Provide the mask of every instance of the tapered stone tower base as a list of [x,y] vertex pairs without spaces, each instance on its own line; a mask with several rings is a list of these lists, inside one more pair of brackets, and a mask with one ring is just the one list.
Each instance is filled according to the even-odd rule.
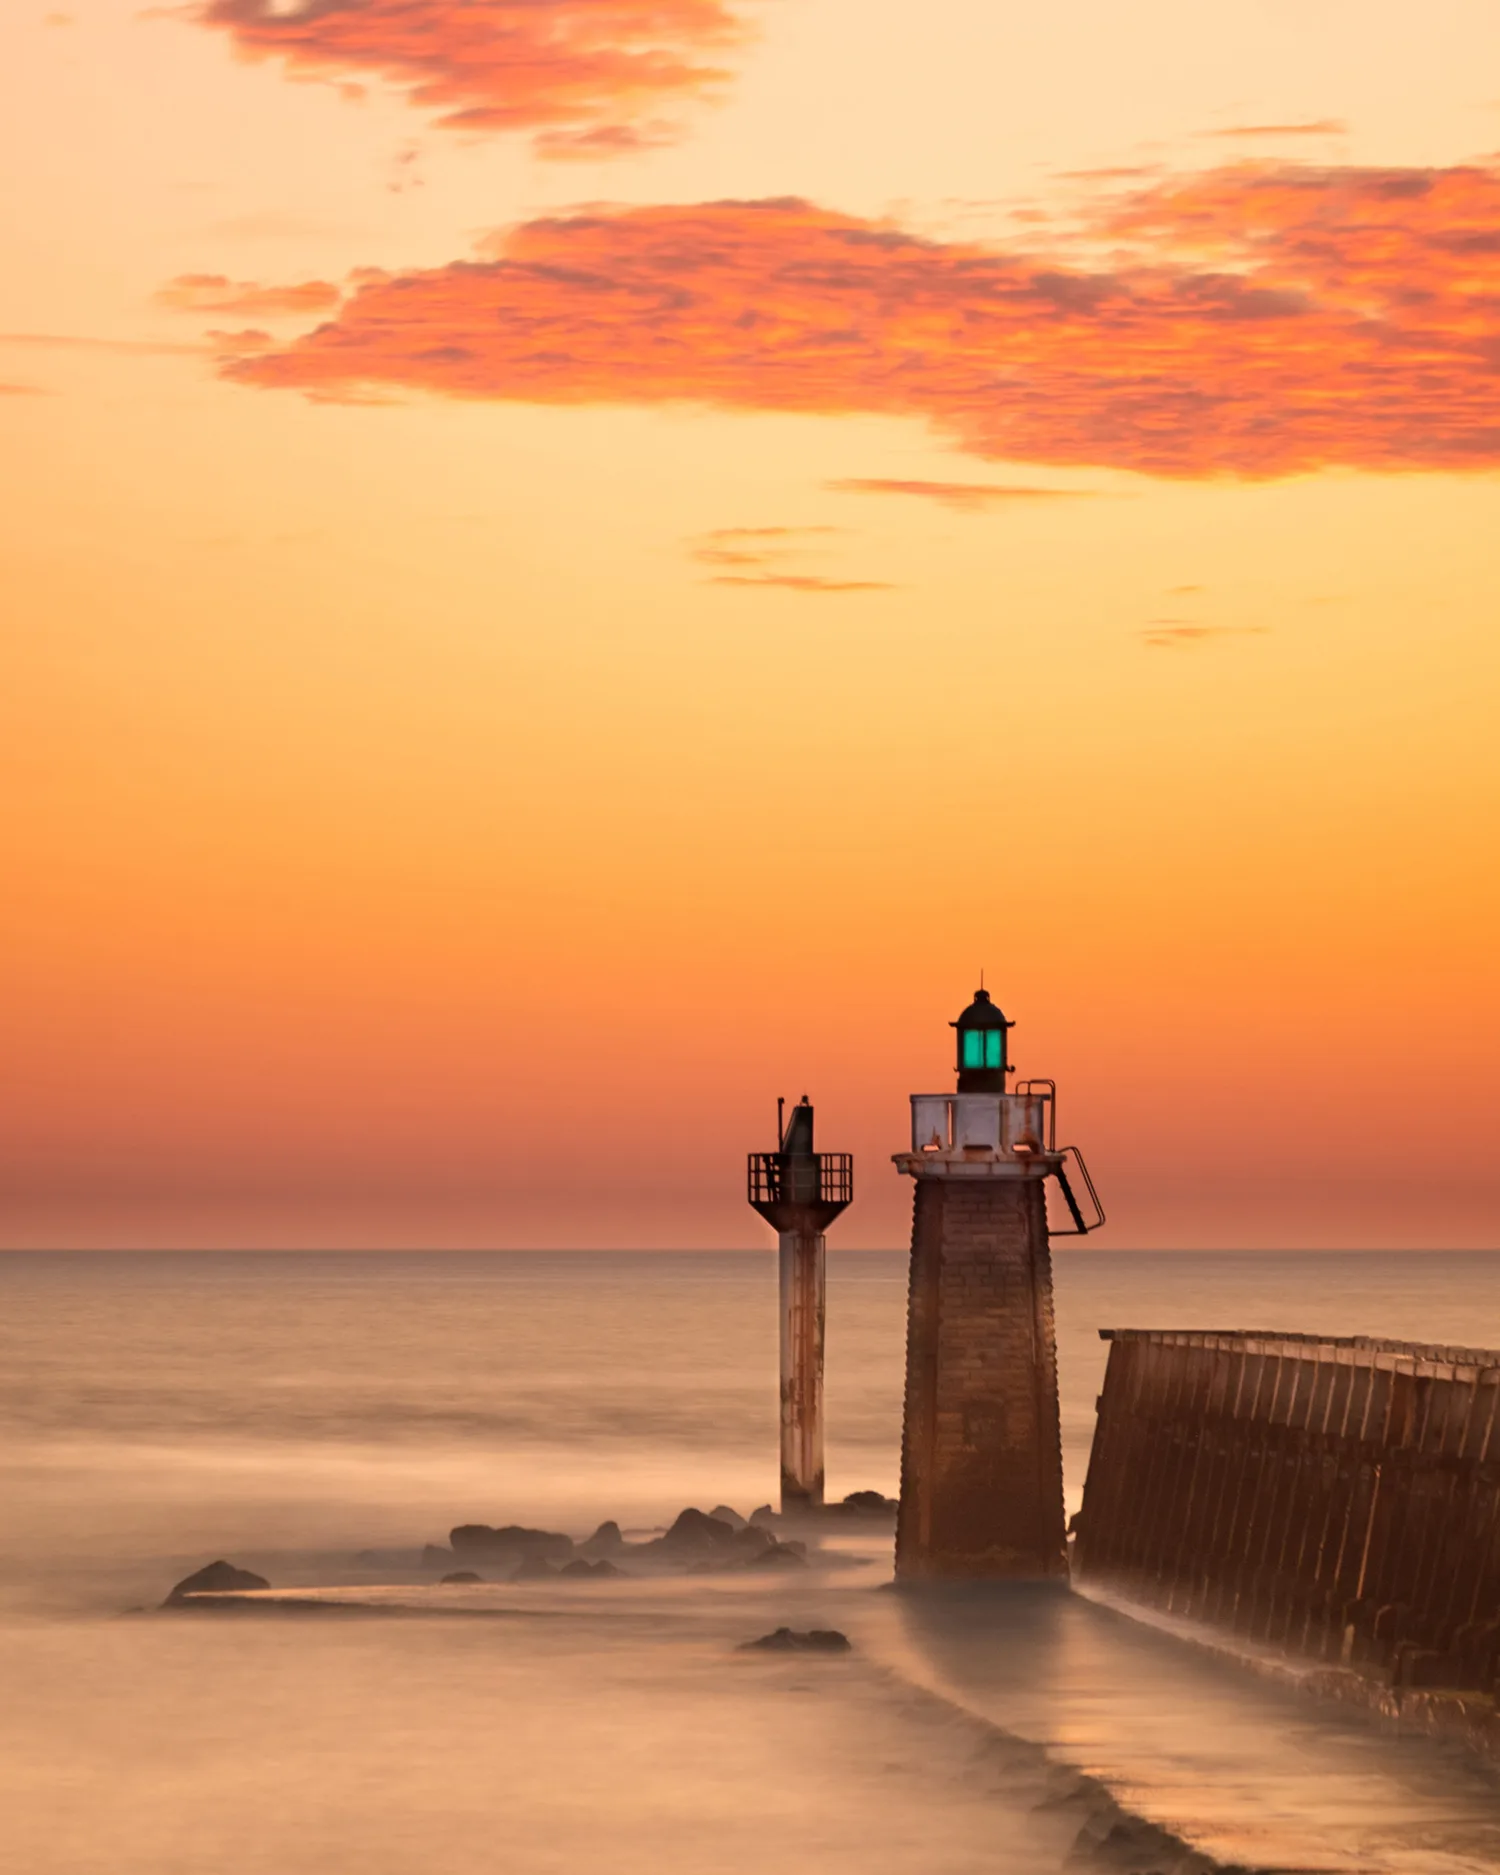
[[897,1162],[916,1173],[908,1325],[907,1370],[896,1571],[899,1582],[1060,1578],[1067,1574],[1052,1286],[1043,1178],[1016,1166],[1009,1176],[986,1175],[981,1166],[932,1162],[930,1171],[918,1156]]

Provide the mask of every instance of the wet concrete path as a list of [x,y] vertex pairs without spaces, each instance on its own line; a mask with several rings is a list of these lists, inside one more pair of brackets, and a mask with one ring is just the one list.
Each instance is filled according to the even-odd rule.
[[850,1620],[863,1647],[901,1676],[1013,1734],[1044,1744],[1060,1759],[1102,1780],[1123,1804],[1227,1864],[1262,1869],[1393,1875],[1472,1875],[1500,1869],[1500,1777],[1459,1747],[1401,1734],[1370,1718],[1264,1680],[1191,1644],[1067,1590],[1021,1588],[927,1594],[865,1593]]

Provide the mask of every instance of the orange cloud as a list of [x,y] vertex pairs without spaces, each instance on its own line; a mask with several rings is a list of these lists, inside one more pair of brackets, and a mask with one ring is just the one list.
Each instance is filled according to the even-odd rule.
[[746,37],[746,25],[725,0],[459,0],[302,0],[289,6],[270,0],[206,0],[194,17],[229,34],[242,53],[281,59],[294,74],[321,78],[345,86],[373,77],[403,88],[443,126],[474,131],[530,132],[544,157],[595,159],[651,147],[674,136],[673,126],[652,116],[659,108],[709,95],[727,76],[713,58],[729,52]]
[[1058,498],[1076,498],[1089,495],[1092,491],[1051,488],[1039,486],[971,483],[951,481],[889,478],[839,478],[824,483],[828,491],[844,493],[911,496],[930,499],[962,511],[977,511],[992,505]]
[[184,274],[171,281],[156,294],[158,302],[178,311],[264,318],[305,316],[334,308],[342,297],[340,289],[331,283],[315,280],[285,286],[263,287],[253,283],[235,282],[220,274]]
[[635,208],[535,220],[511,232],[496,256],[363,281],[329,321],[290,343],[222,364],[238,382],[340,397],[391,389],[536,403],[696,403],[720,408],[916,417],[979,458],[1117,467],[1170,476],[1274,476],[1332,466],[1451,469],[1500,465],[1500,169],[1392,170],[1276,165],[1206,170],[1108,200],[1085,227],[1057,234],[1050,252],[929,239],[794,200]]

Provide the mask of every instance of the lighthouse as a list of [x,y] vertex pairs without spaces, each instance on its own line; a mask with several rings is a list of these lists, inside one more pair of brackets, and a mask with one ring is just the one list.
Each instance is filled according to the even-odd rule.
[[772,1153],[751,1153],[748,1162],[748,1200],[757,1213],[774,1227],[779,1236],[781,1508],[784,1514],[820,1510],[824,1501],[823,1379],[824,1359],[826,1230],[852,1200],[852,1156],[817,1152],[814,1145],[814,1109],[805,1095],[783,1122],[784,1103],[778,1102],[778,1149]]
[[[1067,1574],[1047,1188],[1054,1178],[1072,1226],[1050,1235],[1079,1235],[1105,1221],[1077,1148],[1056,1145],[1056,1088],[1048,1079],[1013,1082],[1007,1041],[1012,1024],[982,987],[956,1022],[956,1090],[911,1096],[911,1147],[894,1161],[914,1182],[901,1488],[896,1551],[897,1582],[1058,1578]],[[1086,1219],[1067,1174],[1071,1158],[1093,1213]]]

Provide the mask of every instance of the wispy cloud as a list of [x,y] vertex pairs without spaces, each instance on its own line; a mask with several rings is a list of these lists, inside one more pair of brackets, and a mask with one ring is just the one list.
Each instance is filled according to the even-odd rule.
[[43,394],[40,386],[28,384],[0,381],[0,396],[26,396]]
[[1185,648],[1224,638],[1267,635],[1270,628],[1261,626],[1236,626],[1201,624],[1175,620],[1156,620],[1142,628],[1138,634],[1148,648]]
[[183,274],[170,281],[156,295],[158,302],[176,311],[251,318],[304,317],[335,308],[343,298],[339,287],[329,282],[314,280],[289,285],[266,287],[213,274]]
[[1170,476],[1278,476],[1330,466],[1450,470],[1500,466],[1500,170],[1486,164],[1440,169],[1380,169],[1281,164],[1207,169],[1100,201],[1083,226],[1056,233],[1048,250],[932,239],[795,200],[630,208],[539,219],[512,230],[495,256],[366,280],[316,331],[223,364],[237,381],[331,397],[393,389],[532,403],[699,404],[716,408],[915,417],[978,458],[1129,469]]
[[816,575],[771,572],[749,575],[725,574],[714,576],[709,583],[723,586],[742,587],[772,587],[813,594],[830,594],[895,590],[893,583],[885,581],[835,578]]
[[460,132],[527,132],[545,158],[595,160],[640,151],[677,137],[673,107],[713,95],[729,77],[725,63],[749,36],[746,17],[725,0],[292,0],[204,0],[190,16],[227,33],[242,54],[279,59],[295,75],[325,79],[356,95],[371,79],[398,87],[441,125]]
[[0,332],[0,347],[10,346],[26,348],[113,353],[149,356],[194,356],[204,354],[210,348],[197,344],[126,339],[78,334],[23,332]]
[[1111,165],[1058,171],[1059,179],[1078,181],[1141,181],[1160,172],[1160,165]]
[[952,481],[894,478],[839,478],[823,484],[831,492],[873,495],[902,496],[928,499],[958,510],[972,512],[1008,504],[1088,497],[1095,491],[1066,489],[1030,485],[971,483]]
[[1241,124],[1207,129],[1196,133],[1200,138],[1215,140],[1273,140],[1293,138],[1339,136],[1346,135],[1349,127],[1346,122],[1334,118],[1298,122]]
[[708,542],[750,541],[765,542],[787,542],[846,534],[850,530],[836,525],[821,524],[817,525],[777,525],[728,527],[711,530],[699,537]]
[[787,568],[786,563],[825,549],[830,537],[848,535],[849,529],[831,525],[761,525],[717,528],[688,540],[689,555],[699,564],[715,569],[705,583],[733,587],[770,587],[808,593],[845,593],[891,589],[891,582],[812,573]]

